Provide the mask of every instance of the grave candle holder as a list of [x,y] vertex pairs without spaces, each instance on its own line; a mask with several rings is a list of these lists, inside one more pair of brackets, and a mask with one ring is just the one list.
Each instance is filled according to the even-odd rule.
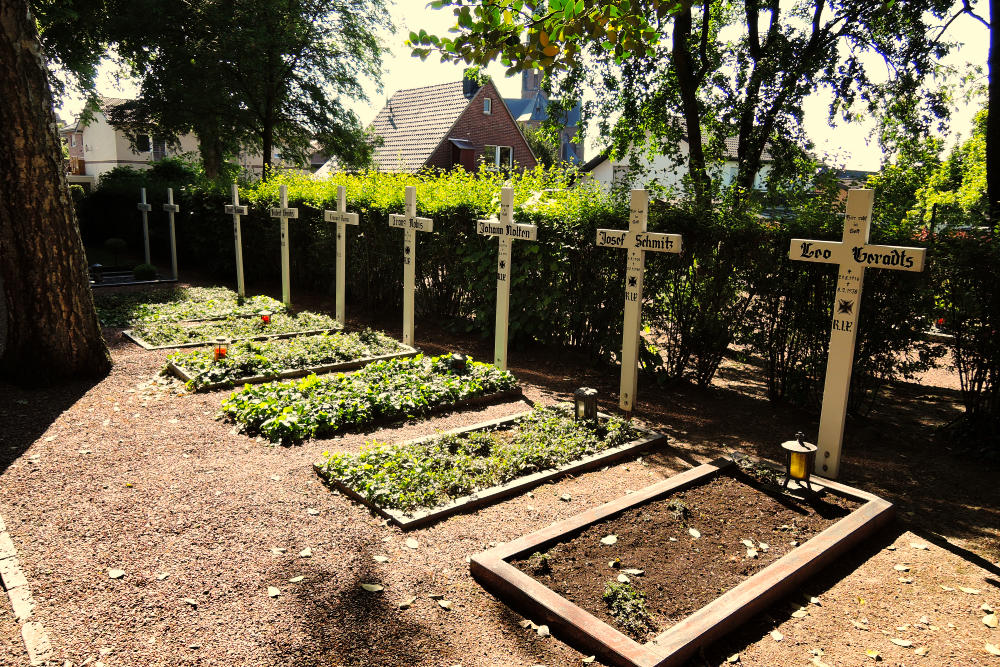
[[261,317],[261,321],[264,325],[268,325],[271,321],[272,311],[263,311],[260,313]]
[[218,337],[214,339],[213,348],[213,355],[214,361],[219,361],[226,358],[228,351],[228,346],[230,342],[230,339],[225,337]]
[[802,441],[805,435],[801,432],[797,432],[795,440],[783,442],[781,446],[786,452],[786,476],[782,486],[786,489],[789,482],[794,479],[811,492],[815,491],[810,484],[810,475],[813,468],[818,447],[813,444]]
[[597,417],[597,397],[598,393],[596,389],[585,387],[581,387],[574,391],[574,419],[578,421],[581,420],[595,420]]
[[466,355],[459,353],[453,353],[450,359],[451,369],[461,372],[466,370],[468,360]]

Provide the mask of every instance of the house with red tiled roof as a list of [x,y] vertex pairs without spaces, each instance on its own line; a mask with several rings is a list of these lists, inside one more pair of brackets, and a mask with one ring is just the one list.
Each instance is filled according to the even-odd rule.
[[[481,84],[470,77],[460,81],[401,90],[390,98],[367,130],[381,141],[374,151],[373,167],[382,172],[412,173],[427,167],[443,169],[462,168],[472,172],[478,169],[523,169],[536,167],[537,161],[522,133],[494,84],[488,80]],[[321,176],[337,168],[335,161],[330,161],[316,173]]]

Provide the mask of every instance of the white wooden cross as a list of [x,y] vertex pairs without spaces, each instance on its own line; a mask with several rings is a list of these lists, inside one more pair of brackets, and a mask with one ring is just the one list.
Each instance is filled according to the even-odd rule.
[[407,345],[413,345],[415,336],[414,327],[415,260],[416,256],[416,231],[433,232],[433,222],[430,218],[416,217],[416,186],[406,186],[405,193],[405,214],[389,214],[389,226],[404,229],[404,250],[403,343]]
[[145,264],[150,265],[151,261],[149,240],[148,213],[152,208],[146,199],[146,187],[141,188],[141,202],[137,204],[137,208],[141,213],[143,227],[144,247]]
[[336,318],[343,325],[345,324],[346,304],[346,225],[359,225],[359,217],[357,213],[348,213],[346,201],[346,186],[338,186],[338,203],[336,211],[324,210],[324,218],[326,222],[336,223],[337,227],[336,238]]
[[512,272],[512,242],[516,239],[533,241],[537,239],[537,226],[527,224],[515,224],[513,218],[514,188],[504,187],[501,192],[500,216],[499,221],[495,218],[477,221],[477,233],[481,235],[499,237],[499,247],[497,277],[496,323],[494,364],[502,370],[506,370],[510,284]]
[[169,223],[170,250],[171,252],[171,273],[173,280],[177,280],[178,276],[175,226],[175,214],[180,211],[179,205],[174,204],[172,188],[167,188],[167,203],[163,204],[163,210],[168,213]]
[[247,207],[239,205],[239,194],[237,184],[232,184],[232,203],[224,206],[225,213],[233,216],[237,278],[238,295],[241,299],[245,297],[245,291],[242,250],[241,225],[241,215],[247,215],[248,211]]
[[653,233],[646,232],[648,216],[648,190],[631,190],[629,231],[597,229],[597,245],[628,249],[625,294],[625,306],[621,363],[620,408],[627,412],[632,412],[637,386],[637,375],[645,251],[680,253],[682,248],[682,236],[677,234]]
[[270,208],[270,217],[280,219],[281,258],[282,282],[282,299],[285,306],[290,308],[290,271],[288,229],[288,219],[298,219],[298,208],[288,208],[287,185],[280,185],[280,206]]
[[916,272],[923,271],[925,249],[868,244],[874,191],[856,188],[848,193],[842,242],[791,239],[789,255],[790,259],[839,265],[838,278],[821,412],[815,472],[831,478],[838,476],[854,352],[865,268],[880,268]]

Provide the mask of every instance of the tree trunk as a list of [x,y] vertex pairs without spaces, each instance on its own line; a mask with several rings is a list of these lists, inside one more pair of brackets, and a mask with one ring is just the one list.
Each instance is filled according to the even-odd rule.
[[217,131],[202,127],[196,131],[199,141],[199,150],[206,177],[211,180],[216,180],[220,173],[222,161],[222,151]]
[[272,169],[274,125],[268,117],[264,122],[262,128],[262,179],[267,180],[271,175]]
[[106,373],[112,364],[94,307],[82,242],[64,171],[51,94],[34,20],[24,0],[0,0],[0,195],[0,277],[7,329],[0,358],[0,376],[15,382],[35,385],[75,376],[97,377]]
[[[711,209],[708,185],[709,181],[705,162],[701,131],[700,114],[697,99],[698,83],[695,78],[689,47],[692,25],[691,3],[686,3],[679,13],[675,15],[672,42],[672,52],[682,105],[682,113],[686,127],[689,150],[689,173],[693,187],[696,210],[703,214]],[[706,5],[705,11],[710,11]]]
[[1000,228],[1000,0],[990,0],[990,44],[988,58],[988,103],[986,135],[986,161],[988,212],[993,230]]

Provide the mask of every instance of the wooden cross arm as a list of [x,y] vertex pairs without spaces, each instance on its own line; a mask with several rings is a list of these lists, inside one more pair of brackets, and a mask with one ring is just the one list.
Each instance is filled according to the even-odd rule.
[[880,245],[867,245],[854,246],[850,248],[852,259],[868,268],[875,268],[919,272],[923,271],[926,252],[926,248],[888,246]]
[[235,215],[247,215],[248,211],[247,206],[239,205],[233,205],[225,205],[224,210],[226,214]]
[[166,203],[162,205],[165,212],[169,212],[178,213],[180,209],[179,205],[175,204]]
[[844,244],[840,242],[799,239],[792,238],[790,242],[789,259],[823,263],[840,264],[846,259],[842,254],[844,250]]
[[520,240],[528,240],[533,241],[537,240],[537,225],[510,223],[503,223],[494,218],[489,220],[477,220],[477,233],[484,236],[495,236],[508,237]]
[[359,225],[359,214],[355,213],[343,213],[338,211],[324,210],[324,221],[331,223],[343,223],[353,225]]
[[299,214],[298,208],[292,208],[272,207],[270,210],[270,218],[283,218],[296,219],[299,217],[298,212]]
[[152,208],[151,204],[145,203],[138,203],[136,208],[140,211],[148,212],[152,210]]
[[397,228],[412,229],[424,232],[433,232],[433,223],[432,219],[420,217],[411,217],[401,214],[389,214],[389,226]]
[[682,249],[682,236],[678,234],[658,233],[645,232],[636,234],[633,243],[633,248],[647,251],[676,253],[680,253]]

